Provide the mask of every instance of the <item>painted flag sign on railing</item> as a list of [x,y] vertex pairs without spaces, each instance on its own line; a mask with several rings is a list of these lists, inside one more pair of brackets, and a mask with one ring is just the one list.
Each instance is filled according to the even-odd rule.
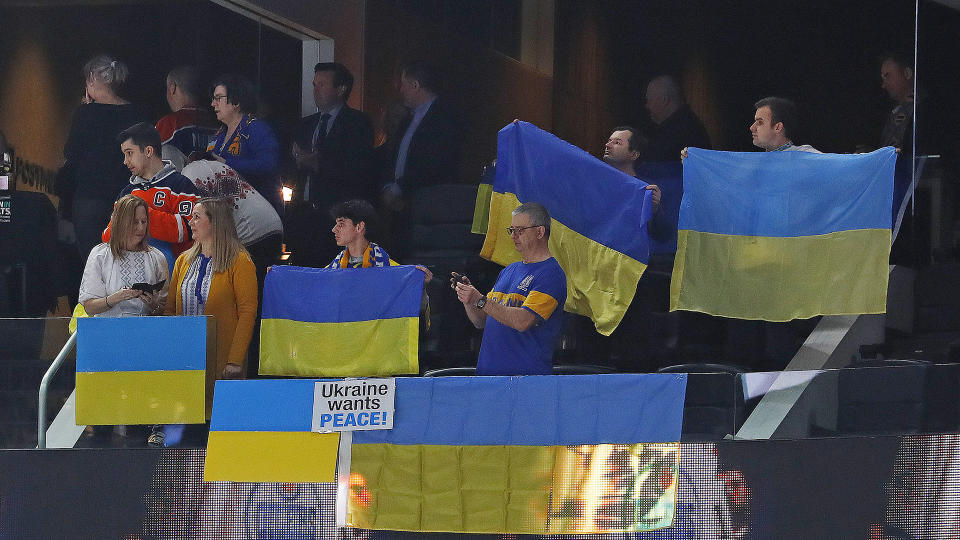
[[205,421],[205,389],[208,317],[129,317],[113,318],[85,317],[78,319],[76,393],[76,421],[78,425],[100,425],[201,423]]
[[205,461],[204,480],[211,481],[288,482],[334,482],[340,433],[316,433],[312,431],[314,392],[316,380],[261,379],[240,381],[217,381]]

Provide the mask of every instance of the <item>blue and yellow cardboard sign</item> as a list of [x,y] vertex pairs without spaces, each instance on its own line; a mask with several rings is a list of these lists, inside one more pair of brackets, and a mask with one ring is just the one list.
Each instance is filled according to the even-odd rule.
[[217,381],[205,462],[204,481],[290,482],[334,482],[337,456],[340,433],[312,433],[315,379],[290,380],[270,379],[269,380]]
[[80,425],[203,423],[205,419],[204,395],[206,366],[206,317],[127,317],[115,318],[87,317],[78,319],[76,394],[76,423]]

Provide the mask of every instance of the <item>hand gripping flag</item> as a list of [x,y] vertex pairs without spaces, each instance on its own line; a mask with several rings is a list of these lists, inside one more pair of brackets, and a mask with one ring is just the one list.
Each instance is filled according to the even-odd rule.
[[282,266],[274,266],[266,277],[264,285],[259,374],[310,377],[350,377],[418,373],[418,318],[423,287],[424,274],[412,266],[379,267],[360,269],[323,269]]
[[649,254],[649,240],[646,227],[652,213],[651,196],[644,182],[625,174],[578,148],[526,122],[514,122],[499,131],[497,169],[490,202],[489,221],[481,257],[503,265],[519,261],[520,257],[506,229],[511,224],[511,212],[523,202],[538,202],[546,207],[552,218],[550,249],[567,276],[567,311],[590,317],[601,334],[608,335],[616,328],[633,299],[637,284],[647,265]]
[[684,164],[684,194],[680,212],[677,251],[671,286],[671,310],[682,309],[735,318],[780,321],[823,315],[885,313],[891,231],[891,215],[895,150],[887,147],[868,154],[841,155],[794,152],[743,153],[721,152],[691,148]]

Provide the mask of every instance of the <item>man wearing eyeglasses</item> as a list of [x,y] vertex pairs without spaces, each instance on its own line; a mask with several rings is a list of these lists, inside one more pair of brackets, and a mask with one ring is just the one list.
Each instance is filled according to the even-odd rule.
[[506,267],[500,274],[491,292],[486,295],[481,294],[466,277],[454,274],[450,282],[471,321],[476,328],[485,328],[477,365],[477,375],[531,375],[552,373],[553,350],[561,331],[563,307],[566,299],[566,278],[564,272],[549,250],[550,218],[548,211],[539,203],[527,202],[515,209],[508,232],[523,260]]

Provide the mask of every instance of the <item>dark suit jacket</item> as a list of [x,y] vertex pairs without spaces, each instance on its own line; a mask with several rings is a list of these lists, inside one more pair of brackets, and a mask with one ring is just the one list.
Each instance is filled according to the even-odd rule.
[[[398,180],[407,197],[413,189],[445,183],[455,183],[459,181],[462,133],[457,116],[444,102],[442,98],[438,98],[433,103],[414,133],[408,151],[403,177]],[[387,160],[385,182],[391,182],[394,178],[395,165],[400,143],[412,119],[412,112],[400,125],[398,131],[390,137],[390,159]]]
[[[378,184],[373,167],[372,157],[374,136],[372,124],[366,114],[344,104],[318,149],[320,172],[301,171],[301,176],[305,181],[309,175],[311,200],[320,208],[325,209],[343,200],[359,198],[374,201],[378,191]],[[297,131],[296,142],[305,151],[310,151],[313,135],[322,114],[317,113],[303,119]]]
[[641,156],[641,160],[647,162],[657,162],[680,161],[680,153],[684,147],[693,147],[711,149],[710,141],[707,133],[702,123],[689,107],[685,105],[661,123],[650,139],[649,143]]

